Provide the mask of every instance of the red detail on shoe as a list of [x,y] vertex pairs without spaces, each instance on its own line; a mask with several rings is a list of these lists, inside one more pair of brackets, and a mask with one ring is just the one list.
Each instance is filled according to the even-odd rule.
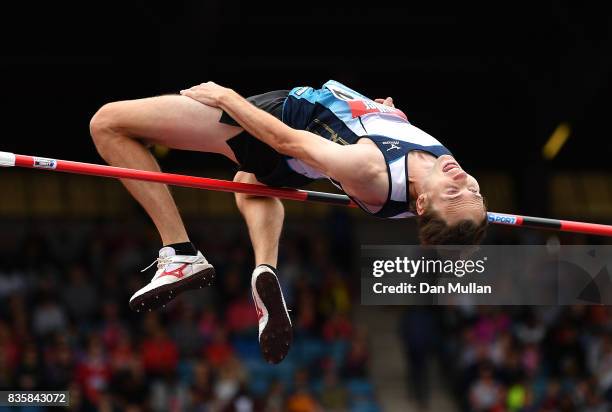
[[174,276],[178,278],[179,279],[183,278],[184,276],[183,270],[188,266],[188,264],[184,264],[178,268],[171,271],[169,272],[165,271],[157,278],[160,278],[164,276]]
[[255,307],[257,315],[258,321],[259,322],[263,316],[263,312],[260,308],[257,303],[257,300],[254,293],[252,293],[253,300]]
[[257,314],[258,322],[263,316],[263,312],[257,305],[257,304],[255,305]]

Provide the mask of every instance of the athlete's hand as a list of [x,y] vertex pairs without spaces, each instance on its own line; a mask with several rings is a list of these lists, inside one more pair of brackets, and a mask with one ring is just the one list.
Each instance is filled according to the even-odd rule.
[[395,107],[393,101],[394,100],[390,97],[388,97],[385,99],[378,98],[380,99],[375,99],[375,102],[382,104],[386,106]]
[[219,107],[221,99],[224,95],[230,92],[230,89],[220,86],[213,82],[207,82],[196,86],[180,91],[180,95],[186,96],[206,105],[214,107]]

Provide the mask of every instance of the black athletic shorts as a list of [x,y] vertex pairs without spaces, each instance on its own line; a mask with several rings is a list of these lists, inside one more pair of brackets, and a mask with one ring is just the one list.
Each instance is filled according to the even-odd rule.
[[[282,187],[301,187],[313,181],[313,179],[308,178],[293,171],[287,164],[284,156],[265,143],[257,139],[244,130],[236,136],[228,140],[227,143],[234,153],[242,171],[253,173],[258,181],[269,186]],[[289,93],[286,89],[279,91],[273,91],[246,98],[252,104],[281,120],[283,105]],[[240,126],[228,113],[223,112],[219,121],[233,126]]]

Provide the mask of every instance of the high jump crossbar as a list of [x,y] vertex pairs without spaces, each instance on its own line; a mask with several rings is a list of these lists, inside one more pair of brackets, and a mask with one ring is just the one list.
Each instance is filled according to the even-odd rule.
[[[250,194],[306,202],[315,202],[354,207],[358,205],[345,195],[313,191],[284,188],[276,188],[260,185],[168,173],[147,171],[71,161],[16,154],[7,152],[0,152],[0,166],[7,167],[20,167],[77,174],[155,182],[178,186],[217,191]],[[490,223],[521,227],[539,228],[567,232],[580,233],[612,237],[612,226],[608,225],[519,215],[502,213],[488,212],[488,219]]]

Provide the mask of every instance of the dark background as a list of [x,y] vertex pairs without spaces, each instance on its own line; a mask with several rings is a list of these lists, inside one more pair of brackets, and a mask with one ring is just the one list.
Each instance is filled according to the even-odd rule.
[[[364,5],[348,2],[166,2],[160,5],[142,1],[120,1],[78,3],[3,3],[0,21],[0,72],[4,101],[1,112],[4,137],[1,150],[86,161],[100,161],[88,137],[88,121],[104,102],[168,93],[211,80],[247,95],[304,85],[319,86],[329,79],[336,79],[371,97],[393,96],[398,107],[405,111],[412,122],[447,144],[468,171],[476,168],[506,171],[517,181],[519,208],[526,214],[547,212],[541,188],[548,172],[562,170],[610,170],[609,108],[612,38],[611,14],[588,3],[533,2],[527,5],[505,4],[484,7],[476,4],[433,2],[374,3]],[[570,138],[554,161],[544,161],[540,150],[559,122],[568,122],[573,130]],[[164,168],[226,165],[215,158],[172,153],[164,162]]]
[[87,121],[103,102],[167,93],[211,79],[245,95],[301,85],[319,86],[331,77],[373,97],[391,95],[413,122],[448,144],[465,164],[519,170],[529,161],[540,162],[540,148],[560,121],[569,121],[574,130],[573,136],[550,168],[607,168],[607,154],[598,145],[605,141],[609,109],[612,40],[610,14],[586,4],[568,6],[551,2],[535,2],[528,6],[482,6],[436,2],[405,2],[401,5],[371,4],[365,6],[347,2],[220,2],[174,2],[155,6],[143,1],[113,2],[3,4],[1,12],[3,125],[11,131],[3,145],[5,150],[31,150],[33,139],[42,155],[97,159],[87,136]]

